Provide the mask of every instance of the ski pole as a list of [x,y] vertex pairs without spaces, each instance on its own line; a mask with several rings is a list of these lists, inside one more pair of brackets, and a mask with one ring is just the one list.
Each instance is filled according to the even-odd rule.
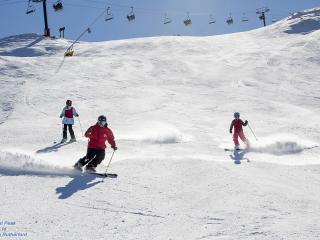
[[86,161],[84,165],[87,165],[91,162],[96,158],[96,155],[94,155],[94,157],[88,161],[87,162]]
[[256,140],[257,142],[258,140],[255,134],[249,124],[248,125],[248,126],[254,136]]
[[107,174],[107,170],[108,170],[110,164],[115,152],[115,150],[113,150],[113,152],[111,156],[108,164],[106,169],[105,174]]
[[78,119],[81,131],[82,135],[83,136],[84,136],[82,127],[79,116]]

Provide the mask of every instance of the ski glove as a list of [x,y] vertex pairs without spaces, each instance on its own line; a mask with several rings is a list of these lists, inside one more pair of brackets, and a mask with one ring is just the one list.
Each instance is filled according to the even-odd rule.
[[90,127],[86,132],[85,134],[89,134],[89,136],[92,132],[92,128]]
[[77,117],[79,117],[79,114],[74,115]]
[[246,126],[248,123],[248,121],[246,119],[245,122]]
[[111,146],[111,147],[115,152],[117,149],[117,147],[115,146]]
[[232,130],[228,131],[231,133],[229,134],[232,134]]

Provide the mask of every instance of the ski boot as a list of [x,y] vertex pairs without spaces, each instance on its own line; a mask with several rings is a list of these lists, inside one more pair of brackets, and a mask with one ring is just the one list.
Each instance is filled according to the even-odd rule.
[[235,145],[234,150],[238,151],[241,150],[239,145]]
[[94,173],[96,172],[95,167],[91,166],[86,166],[85,170],[87,170],[85,171],[91,173],[89,172]]
[[72,143],[77,141],[76,140],[75,138],[71,138],[68,143]]
[[63,138],[60,143],[61,143],[61,144],[66,142],[68,140],[65,138]]
[[81,171],[82,173],[82,169],[83,165],[78,161],[79,162],[76,162],[74,166],[73,166],[75,170]]

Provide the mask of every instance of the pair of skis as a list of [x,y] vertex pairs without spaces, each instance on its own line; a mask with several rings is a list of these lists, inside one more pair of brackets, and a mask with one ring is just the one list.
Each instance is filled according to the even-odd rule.
[[237,151],[247,151],[247,149],[242,149],[238,148],[240,149],[235,149],[225,148],[224,151],[228,151],[232,152]]
[[117,174],[113,173],[105,173],[91,172],[87,171],[89,172],[85,172],[87,173],[95,175],[102,177],[115,178],[117,178]]
[[[85,172],[91,174],[102,177],[117,178],[117,174],[113,173],[107,173],[107,171],[109,167],[115,151],[114,150],[107,166],[105,173],[100,173],[93,171],[87,171]],[[95,160],[96,154],[93,158],[87,161],[86,161],[84,165],[86,165],[90,163],[94,158]],[[78,170],[80,171],[81,170],[82,172],[82,169],[79,168]]]
[[117,178],[117,174],[113,173],[101,173],[92,171],[88,171],[82,172],[82,170],[82,169],[73,168],[75,169],[75,170],[80,172],[83,173],[91,174],[94,175],[102,177]]

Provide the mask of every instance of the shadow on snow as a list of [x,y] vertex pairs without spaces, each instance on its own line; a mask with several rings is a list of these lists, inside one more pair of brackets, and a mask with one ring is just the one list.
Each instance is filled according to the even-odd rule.
[[36,153],[46,153],[55,152],[59,150],[59,148],[60,148],[68,144],[69,143],[58,143],[51,146],[47,147],[46,147],[42,149],[37,150]]
[[303,35],[316,31],[320,29],[320,21],[312,19],[307,19],[291,25],[291,29],[286,30],[285,32],[289,34],[303,34]]
[[239,150],[241,151],[234,150],[232,154],[229,155],[230,157],[234,162],[234,164],[241,164],[241,161],[246,160],[248,161],[246,162],[250,162],[249,158],[246,158],[245,155],[248,151],[246,150]]
[[23,47],[18,48],[7,51],[0,52],[1,57],[2,56],[6,56],[25,57],[32,57],[41,56],[47,53],[31,47],[35,46],[38,43],[42,41],[45,37],[34,35],[29,35],[27,34],[22,36],[16,37],[11,37],[5,38],[0,40],[0,47],[7,47],[8,43],[8,42],[12,45],[15,43],[23,43],[26,41],[31,41],[29,44]]
[[102,180],[93,182],[91,182],[97,178],[97,176],[96,175],[90,174],[81,174],[72,176],[71,175],[72,179],[66,186],[56,188],[56,193],[61,195],[57,198],[62,199],[66,199],[70,197],[77,192],[80,191],[87,189],[96,185],[99,183],[103,182]]

